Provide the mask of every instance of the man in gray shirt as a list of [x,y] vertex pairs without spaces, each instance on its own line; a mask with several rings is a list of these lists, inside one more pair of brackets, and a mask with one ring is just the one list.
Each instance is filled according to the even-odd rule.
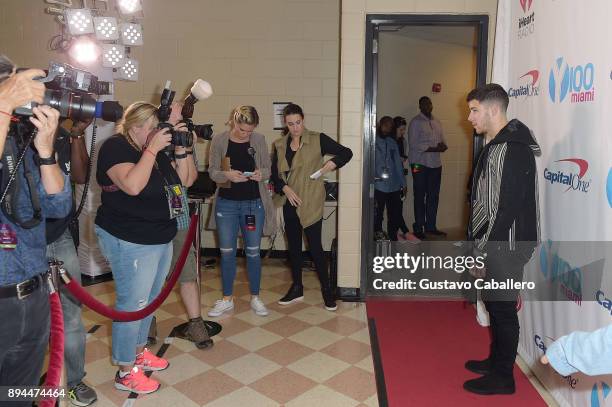
[[443,135],[441,123],[432,116],[433,105],[428,97],[424,96],[419,99],[419,108],[421,112],[411,120],[408,130],[408,144],[409,148],[408,157],[413,178],[415,223],[414,224],[414,235],[421,239],[426,238],[425,233],[437,236],[443,236],[447,233],[437,230],[436,221],[440,189],[442,164],[440,156],[447,148]]

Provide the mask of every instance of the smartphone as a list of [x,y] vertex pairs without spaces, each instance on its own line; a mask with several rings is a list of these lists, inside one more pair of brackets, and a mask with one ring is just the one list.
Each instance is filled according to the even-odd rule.
[[241,173],[243,174],[241,175],[244,175],[246,177],[250,177],[254,175],[254,172],[249,171],[245,171]]

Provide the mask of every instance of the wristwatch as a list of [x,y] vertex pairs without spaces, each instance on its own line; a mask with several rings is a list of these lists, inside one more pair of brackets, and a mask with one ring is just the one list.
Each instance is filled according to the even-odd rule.
[[52,154],[50,157],[46,158],[41,158],[39,155],[35,156],[35,161],[38,166],[45,165],[53,165],[57,163],[55,156],[55,154]]

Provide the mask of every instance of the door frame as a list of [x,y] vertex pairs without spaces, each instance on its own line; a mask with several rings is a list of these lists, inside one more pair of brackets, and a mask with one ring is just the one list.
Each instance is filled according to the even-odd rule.
[[[378,39],[379,27],[386,26],[428,25],[433,26],[473,26],[478,29],[477,38],[477,69],[475,87],[486,84],[488,44],[489,16],[481,14],[463,15],[380,14],[367,14],[366,19],[365,52],[364,114],[363,121],[364,134],[363,145],[362,221],[361,270],[359,296],[362,300],[366,298],[368,285],[368,270],[373,260],[375,249],[373,226],[374,220],[374,171],[375,166],[374,157],[375,148],[377,83],[378,67]],[[477,157],[484,144],[484,138],[474,133],[473,146],[473,159]]]

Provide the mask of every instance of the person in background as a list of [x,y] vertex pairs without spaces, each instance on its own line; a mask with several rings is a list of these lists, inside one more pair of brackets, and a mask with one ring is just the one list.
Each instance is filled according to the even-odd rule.
[[207,314],[211,317],[217,317],[234,310],[233,287],[236,271],[236,255],[239,230],[243,237],[251,297],[250,306],[256,315],[264,317],[270,314],[259,296],[261,277],[261,261],[260,246],[262,235],[272,235],[276,228],[276,220],[273,203],[267,188],[267,181],[270,176],[270,157],[264,135],[253,132],[259,123],[259,116],[255,107],[243,105],[233,109],[227,123],[230,129],[213,137],[210,148],[209,165],[210,177],[218,186],[213,205],[210,228],[217,229],[221,254],[221,267],[223,296]]
[[419,99],[419,108],[421,112],[412,119],[408,128],[408,140],[409,148],[408,155],[413,179],[414,199],[414,214],[415,218],[414,233],[419,239],[425,239],[426,234],[437,236],[446,236],[445,232],[438,230],[436,225],[442,169],[442,164],[440,154],[448,150],[444,138],[441,123],[432,115],[433,105],[429,97],[424,96]]
[[[408,160],[406,153],[406,146],[407,142],[405,136],[407,125],[406,119],[400,116],[395,116],[393,120],[396,131],[396,141],[398,145],[399,152],[402,163],[404,177],[409,174],[406,168]],[[401,195],[401,202],[399,210],[400,210],[399,229],[397,233],[397,237],[399,241],[408,241],[412,243],[418,243],[421,241],[414,234],[410,233],[403,215],[403,205],[406,194],[406,188],[403,188]]]
[[[396,131],[393,119],[389,116],[383,116],[378,123],[375,144],[375,178],[374,187],[375,209],[374,230],[376,240],[384,239],[384,234],[382,226],[385,206],[387,210],[387,236],[392,241],[397,241],[401,234],[400,227],[402,216],[401,212],[402,204],[401,195],[406,186],[406,181],[404,175],[402,161],[396,139]],[[402,235],[402,240],[406,239]]]
[[[352,157],[352,152],[323,133],[309,130],[305,127],[303,108],[290,102],[282,111],[286,127],[283,131],[283,136],[273,142],[272,177],[276,194],[274,198],[277,207],[282,207],[292,275],[292,284],[287,293],[278,302],[281,306],[303,301],[302,267],[303,263],[302,242],[302,234],[306,235],[310,252],[321,286],[322,295],[325,308],[330,311],[336,311],[335,293],[331,290],[326,259],[321,240],[324,204],[326,196],[323,175],[345,165]],[[324,155],[335,156],[324,163]]]
[[[62,285],[60,289],[60,295],[64,320],[64,360],[67,379],[68,397],[72,404],[80,406],[89,406],[97,400],[97,395],[94,389],[82,381],[86,374],[84,369],[85,361],[86,331],[81,318],[81,303]],[[54,147],[61,170],[76,184],[85,184],[87,180],[87,167],[89,158],[85,142],[85,130],[91,124],[91,120],[74,122],[65,120],[66,129],[62,126],[58,127]],[[79,244],[78,221],[75,217],[76,203],[73,197],[70,214],[62,219],[46,219],[47,260],[55,259],[63,262],[63,266],[77,282],[81,283],[81,275],[77,249]]]

